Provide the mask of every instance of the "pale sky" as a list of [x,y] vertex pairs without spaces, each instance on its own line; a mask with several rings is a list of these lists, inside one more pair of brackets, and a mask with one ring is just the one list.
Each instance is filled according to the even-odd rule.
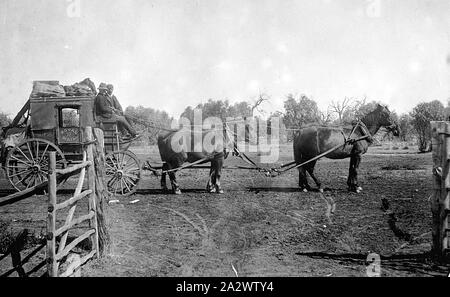
[[314,98],[324,110],[332,100],[340,100],[346,96],[382,100],[398,113],[409,111],[419,102],[439,99],[445,104],[450,95],[450,0],[300,0],[179,0],[175,1],[121,0],[0,0],[0,110],[15,115],[29,97],[33,80],[58,80],[63,84],[72,84],[89,76],[97,85],[101,82],[113,83],[118,98],[123,106],[138,105],[164,110],[177,118],[187,105],[193,106],[208,99],[228,99],[232,102],[253,99],[262,91],[272,97],[271,101],[262,107],[269,112],[282,109],[286,93],[305,94]]

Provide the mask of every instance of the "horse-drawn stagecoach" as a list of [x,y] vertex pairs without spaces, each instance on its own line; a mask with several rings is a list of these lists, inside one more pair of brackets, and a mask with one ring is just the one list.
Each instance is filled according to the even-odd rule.
[[64,168],[70,164],[79,163],[83,158],[83,146],[87,144],[87,140],[83,130],[87,127],[100,128],[104,133],[104,146],[106,157],[106,179],[109,191],[119,195],[129,195],[136,191],[141,175],[140,163],[137,157],[128,150],[130,142],[122,141],[115,122],[97,121],[94,111],[94,96],[74,96],[72,97],[52,97],[30,98],[8,127],[4,127],[2,133],[2,143],[1,160],[7,178],[13,187],[19,191],[27,189],[39,184],[46,180],[49,166],[49,152],[54,151],[57,156],[57,167]]
[[[160,168],[153,167],[147,160],[142,167],[136,155],[128,150],[131,141],[122,141],[115,122],[96,121],[93,96],[68,96],[58,97],[30,98],[9,126],[4,128],[2,134],[3,139],[1,157],[2,163],[9,181],[16,190],[26,190],[47,180],[49,152],[55,151],[57,155],[57,166],[63,167],[83,160],[83,147],[87,142],[84,132],[85,127],[94,127],[102,129],[104,133],[104,146],[106,158],[105,166],[107,187],[109,191],[116,195],[130,195],[136,191],[141,178],[141,172],[145,169],[155,173],[157,169],[162,169],[161,186],[167,190],[165,178],[168,173],[174,193],[180,193],[174,172],[186,168],[198,168],[193,165],[211,162],[210,180],[207,187],[208,191],[221,193],[220,178],[223,161],[227,154],[222,147],[216,147],[213,152],[206,152],[203,147],[201,152],[175,152],[171,146],[171,140],[177,130],[169,130],[158,136],[158,146],[163,164]],[[263,169],[238,150],[237,142],[226,136],[231,132],[225,123],[223,130],[226,142],[232,141],[233,151],[252,167],[247,168],[263,171],[268,175],[277,175],[292,169],[299,169],[299,188],[309,189],[306,178],[306,171],[312,176],[320,190],[320,183],[313,173],[316,160],[323,157],[336,158],[351,158],[348,184],[351,191],[360,191],[357,181],[357,170],[361,158],[370,144],[368,140],[382,127],[398,136],[398,126],[392,118],[389,110],[384,106],[378,105],[377,108],[358,121],[347,132],[344,128],[330,127],[316,127],[300,129],[294,142],[295,161],[277,168]],[[203,144],[203,138],[208,131],[203,130],[200,140]],[[184,161],[191,164],[183,165]]]

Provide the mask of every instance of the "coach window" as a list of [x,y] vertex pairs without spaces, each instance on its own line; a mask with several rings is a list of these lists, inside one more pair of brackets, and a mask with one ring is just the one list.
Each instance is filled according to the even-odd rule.
[[62,128],[68,128],[79,127],[80,125],[80,112],[78,108],[74,107],[69,107],[67,108],[62,108],[60,112],[61,115],[60,120],[61,118],[61,122],[60,124]]

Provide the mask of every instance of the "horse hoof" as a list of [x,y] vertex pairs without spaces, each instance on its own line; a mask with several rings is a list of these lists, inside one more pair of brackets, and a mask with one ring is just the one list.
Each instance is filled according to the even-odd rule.
[[174,192],[175,195],[179,195],[182,194],[181,190],[180,189],[176,189]]
[[362,187],[357,187],[357,189],[356,190],[360,192],[364,190],[363,189]]
[[225,192],[223,190],[219,188],[219,189],[216,190],[216,193],[218,194],[222,194]]
[[360,192],[361,194],[361,190],[357,189],[355,192],[359,194]]
[[324,193],[324,189],[320,188],[319,191],[320,193]]
[[211,188],[211,190],[210,188],[208,192],[211,193],[216,193],[216,189],[215,188]]
[[305,187],[302,191],[305,193],[309,192],[308,191]]

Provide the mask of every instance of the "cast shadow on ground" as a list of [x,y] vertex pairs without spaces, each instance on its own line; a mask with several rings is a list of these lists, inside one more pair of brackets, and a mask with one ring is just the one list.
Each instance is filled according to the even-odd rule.
[[[437,261],[428,251],[424,253],[406,254],[395,254],[387,256],[380,255],[382,269],[390,269],[400,271],[410,272],[435,276],[447,277],[449,273],[449,268],[442,263]],[[315,259],[327,259],[339,262],[339,264],[348,264],[361,265],[364,267],[372,263],[367,261],[367,254],[353,253],[336,254],[324,252],[297,252],[296,255],[301,256],[306,256]]]
[[[293,193],[297,192],[301,193],[303,191],[296,187],[247,187],[247,191],[252,192],[258,193],[261,192],[273,192],[288,193],[293,192]],[[333,191],[333,190],[329,188],[325,188],[324,191],[327,192]],[[319,192],[319,190],[317,189],[312,189],[308,192]]]
[[[145,195],[171,195],[174,193],[170,190],[168,191],[164,191],[161,189],[138,189],[136,192],[136,194]],[[181,189],[182,193],[200,193],[207,194],[208,192],[204,189]]]

